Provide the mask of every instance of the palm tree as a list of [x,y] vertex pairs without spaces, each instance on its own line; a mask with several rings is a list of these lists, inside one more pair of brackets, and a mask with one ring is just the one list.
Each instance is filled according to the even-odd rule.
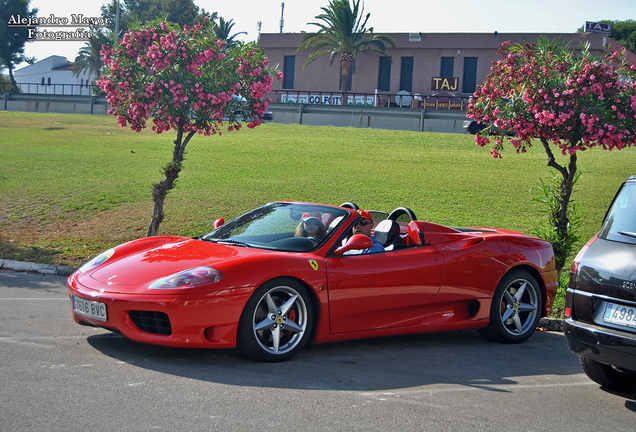
[[340,55],[341,71],[341,79],[340,88],[343,94],[342,105],[346,105],[351,72],[355,70],[355,61],[359,53],[369,50],[378,52],[386,56],[385,43],[396,49],[396,44],[390,36],[380,35],[373,35],[373,28],[365,28],[371,13],[363,17],[364,11],[364,4],[360,9],[360,0],[331,0],[328,7],[321,7],[324,13],[315,17],[324,23],[308,23],[320,27],[316,33],[305,33],[301,38],[301,44],[297,50],[310,49],[310,55],[304,65],[303,69],[319,57],[325,54],[330,54],[330,65],[332,65],[336,57]]
[[104,64],[102,56],[100,52],[103,45],[111,46],[113,42],[109,37],[100,31],[93,31],[88,42],[86,42],[84,47],[80,48],[72,66],[73,75],[77,77],[84,72],[88,72],[89,76],[92,75],[96,78],[98,77]]
[[214,20],[213,23],[213,28],[217,38],[225,42],[227,47],[231,47],[236,45],[235,37],[241,34],[247,35],[247,32],[241,32],[234,34],[230,36],[231,31],[234,24],[232,19],[226,22],[222,17],[219,17],[218,25]]

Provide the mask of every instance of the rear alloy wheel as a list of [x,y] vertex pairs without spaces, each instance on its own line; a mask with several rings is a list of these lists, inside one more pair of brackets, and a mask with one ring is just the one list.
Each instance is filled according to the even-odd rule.
[[538,284],[533,276],[525,270],[513,270],[504,276],[498,285],[493,296],[490,314],[490,321],[488,327],[479,330],[483,336],[490,340],[506,343],[519,343],[528,339],[533,333],[540,319],[542,308],[542,294]]
[[585,374],[593,381],[608,389],[617,390],[630,390],[636,387],[636,372],[618,369],[610,365],[604,364],[588,358],[587,357],[579,356],[580,363]]
[[303,348],[310,336],[313,326],[313,311],[310,298],[303,286],[293,279],[278,279],[266,283],[257,289],[247,303],[239,322],[237,338],[237,348],[243,355],[256,360],[270,362],[284,361],[294,356]]

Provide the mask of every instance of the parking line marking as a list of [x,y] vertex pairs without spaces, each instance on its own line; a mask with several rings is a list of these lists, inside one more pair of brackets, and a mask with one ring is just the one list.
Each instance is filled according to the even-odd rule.
[[49,301],[70,301],[70,298],[0,298],[0,301],[38,301],[42,300]]

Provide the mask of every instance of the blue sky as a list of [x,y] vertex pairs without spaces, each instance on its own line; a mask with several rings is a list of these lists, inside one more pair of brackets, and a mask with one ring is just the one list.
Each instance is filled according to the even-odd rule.
[[[563,33],[574,32],[587,21],[636,19],[636,0],[415,0],[364,0],[365,12],[371,13],[369,24],[376,32],[399,33],[420,32],[425,33],[470,32],[528,33]],[[194,0],[195,4],[206,11],[216,12],[227,21],[232,19],[235,24],[232,30],[236,33],[243,31],[249,33],[240,37],[246,40],[255,40],[257,36],[257,22],[261,22],[261,33],[276,33],[280,32],[281,2],[285,4],[283,15],[284,21],[283,32],[311,31],[316,27],[306,24],[315,20],[315,16],[321,13],[320,8],[328,4],[328,0],[235,0],[231,1],[205,0]],[[71,18],[71,14],[82,14],[86,16],[100,16],[100,6],[107,0],[66,0],[62,2],[47,0],[31,0],[30,6],[39,8],[39,17],[57,16]],[[73,61],[83,42],[55,41],[27,43],[25,51],[28,56],[35,56],[39,61],[53,54],[64,56]]]

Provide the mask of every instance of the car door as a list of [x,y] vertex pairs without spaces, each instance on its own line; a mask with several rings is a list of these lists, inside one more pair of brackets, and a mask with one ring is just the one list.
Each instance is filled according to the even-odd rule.
[[418,247],[373,254],[329,256],[325,259],[327,270],[331,332],[337,333],[368,330],[413,325],[422,321],[428,306],[434,302],[439,291],[444,270],[444,260],[443,255],[429,246]]

